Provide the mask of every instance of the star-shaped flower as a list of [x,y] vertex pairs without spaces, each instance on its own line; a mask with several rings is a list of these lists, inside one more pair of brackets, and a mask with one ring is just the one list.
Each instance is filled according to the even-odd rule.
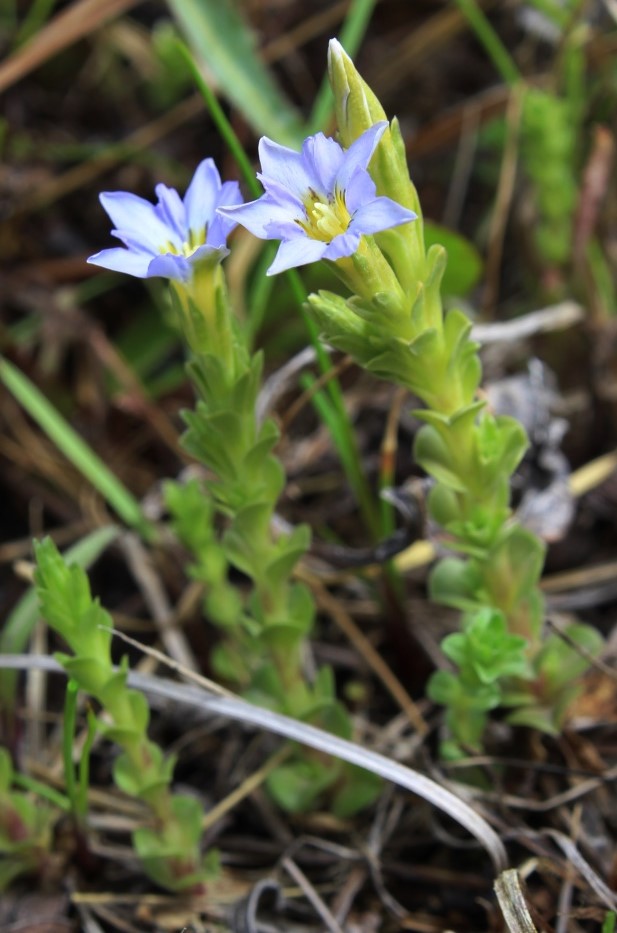
[[262,171],[258,176],[265,189],[264,195],[257,200],[240,206],[219,208],[220,215],[238,222],[258,237],[265,239],[281,239],[281,244],[274,261],[268,271],[270,275],[322,259],[337,260],[357,252],[362,237],[414,220],[417,215],[386,196],[376,195],[376,186],[366,168],[388,123],[382,122],[369,127],[346,151],[333,139],[319,133],[306,139],[299,153],[263,137],[258,145]]
[[175,189],[160,184],[154,189],[158,199],[156,205],[129,192],[105,192],[100,194],[100,201],[114,224],[112,234],[123,242],[127,248],[120,247],[103,250],[89,258],[88,262],[110,270],[123,272],[141,278],[158,276],[189,283],[196,265],[208,259],[217,263],[228,254],[226,238],[236,224],[235,220],[217,213],[217,207],[237,205],[242,201],[238,183],[234,181],[222,183],[213,159],[205,159],[198,166],[183,199]]

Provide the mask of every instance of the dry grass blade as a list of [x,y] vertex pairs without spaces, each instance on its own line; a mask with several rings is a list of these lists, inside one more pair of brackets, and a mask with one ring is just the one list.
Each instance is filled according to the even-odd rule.
[[106,21],[136,5],[140,0],[80,0],[59,14],[28,43],[13,54],[0,67],[0,93],[24,77],[63,49],[95,30]]
[[[319,729],[270,710],[255,706],[237,697],[214,695],[203,688],[131,672],[128,678],[129,685],[151,696],[164,699],[187,706],[206,715],[220,715],[241,723],[270,731],[361,767],[416,794],[451,817],[476,838],[490,856],[496,871],[503,871],[507,866],[507,855],[501,839],[488,823],[468,804],[430,778],[382,755]],[[33,668],[65,673],[59,664],[49,657],[21,655],[0,655],[0,667],[27,670]]]
[[514,869],[507,869],[497,878],[494,887],[508,930],[512,933],[538,933],[529,912],[518,872]]
[[499,321],[474,325],[472,329],[472,338],[484,345],[499,342],[510,342],[516,340],[524,340],[537,334],[558,331],[568,328],[582,321],[585,316],[585,311],[581,305],[571,300],[564,300],[563,302],[525,314],[513,320]]
[[421,737],[428,733],[428,726],[416,704],[388,665],[337,600],[313,577],[300,568],[297,575],[311,587],[319,607],[328,613],[358,651],[373,672],[382,682],[390,694],[407,716],[410,722]]
[[583,877],[605,906],[610,910],[617,911],[617,896],[600,877],[583,857],[573,841],[563,833],[556,830],[549,829],[544,832],[559,846],[573,868]]
[[322,920],[328,933],[344,933],[342,928],[314,887],[308,880],[304,874],[291,858],[286,857],[281,860],[281,866],[293,879],[299,886]]
[[483,306],[484,313],[493,318],[499,294],[500,273],[508,219],[516,182],[520,132],[524,102],[524,91],[519,88],[514,88],[507,106],[506,117],[506,140],[493,213],[490,226]]

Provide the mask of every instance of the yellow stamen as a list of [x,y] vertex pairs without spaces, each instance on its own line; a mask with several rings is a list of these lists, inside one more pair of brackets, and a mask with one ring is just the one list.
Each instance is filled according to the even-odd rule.
[[334,198],[325,200],[311,189],[304,200],[306,219],[299,219],[295,222],[303,229],[310,238],[329,243],[337,236],[346,232],[351,221],[351,215],[346,207],[344,191],[335,190]]
[[163,254],[182,255],[188,258],[202,245],[206,244],[207,228],[205,225],[200,231],[189,230],[188,238],[179,249],[169,241],[164,245],[160,247],[160,252]]

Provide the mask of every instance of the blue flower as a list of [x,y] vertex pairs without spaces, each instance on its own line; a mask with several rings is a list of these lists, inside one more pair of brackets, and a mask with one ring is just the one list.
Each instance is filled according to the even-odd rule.
[[258,145],[262,172],[258,176],[265,189],[264,195],[256,201],[238,206],[220,208],[218,214],[238,222],[258,237],[265,239],[281,239],[281,244],[274,261],[268,271],[269,275],[322,259],[336,260],[354,254],[358,249],[362,235],[369,235],[414,220],[417,215],[386,196],[376,196],[376,186],[366,168],[388,123],[381,122],[369,127],[346,151],[333,139],[319,133],[306,139],[299,153],[263,137]]
[[103,250],[89,258],[88,262],[110,270],[124,272],[140,278],[160,276],[186,283],[190,281],[195,265],[209,259],[217,263],[229,253],[225,240],[235,225],[235,221],[217,213],[217,207],[236,205],[242,201],[238,183],[234,181],[222,183],[213,159],[205,159],[199,164],[183,199],[175,189],[160,184],[154,189],[158,199],[156,205],[129,192],[105,192],[100,195],[101,204],[115,225],[112,234],[123,242],[127,248],[120,247]]

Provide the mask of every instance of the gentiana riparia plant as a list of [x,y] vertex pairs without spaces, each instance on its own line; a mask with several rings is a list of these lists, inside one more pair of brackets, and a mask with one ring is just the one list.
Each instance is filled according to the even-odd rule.
[[[446,707],[447,740],[443,752],[454,755],[480,748],[490,711],[503,706],[510,721],[556,733],[587,661],[600,647],[599,635],[586,625],[571,624],[564,639],[544,631],[544,602],[538,585],[544,558],[544,543],[518,522],[510,504],[511,479],[528,445],[524,430],[513,418],[492,414],[480,392],[481,366],[468,317],[459,309],[444,310],[440,288],[447,260],[443,246],[425,249],[421,206],[407,167],[404,144],[396,119],[389,123],[381,105],[337,40],[330,42],[328,67],[336,107],[337,139],[318,133],[307,138],[297,152],[264,137],[259,144],[263,196],[244,204],[236,181],[223,182],[211,158],[201,162],[183,198],[173,189],[158,184],[155,204],[124,191],[100,195],[121,245],[92,255],[90,263],[141,278],[165,277],[189,355],[188,370],[197,398],[194,410],[185,412],[184,448],[206,468],[206,480],[167,484],[165,495],[172,528],[190,555],[188,572],[204,585],[204,614],[221,632],[211,663],[219,676],[249,699],[348,738],[352,733],[351,717],[336,696],[333,672],[305,664],[316,605],[308,588],[293,575],[310,542],[306,526],[280,531],[273,520],[286,479],[275,449],[280,435],[275,420],[256,416],[264,363],[230,301],[225,272],[229,235],[238,223],[261,239],[281,241],[268,275],[319,261],[327,263],[345,285],[345,295],[325,290],[309,296],[308,308],[328,344],[349,354],[370,373],[407,388],[423,405],[414,412],[423,424],[415,439],[415,458],[432,480],[427,506],[447,555],[434,568],[429,583],[432,599],[461,611],[461,630],[445,639],[442,650],[451,667],[436,672],[429,684],[429,697]],[[126,666],[112,670],[110,618],[92,597],[83,571],[67,567],[49,541],[38,546],[36,579],[44,617],[71,648],[61,661],[82,689],[99,700],[109,719],[100,728],[123,749],[114,769],[117,785],[147,802],[154,822],[135,833],[135,846],[154,879],[170,889],[200,890],[214,868],[213,856],[202,856],[200,845],[201,808],[195,800],[172,793],[173,762],[147,736],[149,713],[145,700],[126,686]],[[380,784],[366,772],[295,747],[267,780],[274,799],[291,811],[321,804],[347,816],[376,798]]]
[[[169,279],[173,303],[190,352],[188,370],[198,398],[195,410],[185,412],[185,447],[213,477],[203,484],[168,484],[166,498],[176,532],[193,557],[191,572],[205,583],[205,615],[221,629],[222,637],[211,658],[219,675],[256,702],[319,725],[347,738],[352,736],[351,720],[335,695],[333,673],[325,666],[311,679],[305,672],[304,657],[316,607],[307,586],[293,580],[294,567],[309,545],[309,529],[301,525],[288,534],[275,531],[274,515],[286,478],[273,450],[280,436],[274,421],[257,419],[257,398],[261,388],[262,354],[250,352],[249,339],[230,304],[222,262],[228,252],[226,238],[237,222],[232,211],[241,210],[237,182],[222,182],[211,160],[205,160],[198,168],[183,200],[174,190],[158,185],[156,205],[126,193],[104,194],[101,199],[126,247],[96,254],[90,261],[142,276],[160,275]],[[381,785],[369,775],[341,763],[298,750],[267,778],[269,788],[282,807],[301,811],[326,798],[336,813],[349,814],[374,798]],[[388,199],[374,198],[374,188],[365,168],[383,126],[367,135],[349,156],[334,141],[316,136],[315,152],[323,146],[338,153],[329,160],[338,170],[335,178],[370,192],[377,211]],[[251,582],[250,591],[241,593],[229,583],[229,569],[240,570]],[[401,208],[388,202],[389,215],[380,222],[400,222]],[[152,229],[140,242],[136,228],[151,217]],[[355,233],[349,250],[360,240]]]

